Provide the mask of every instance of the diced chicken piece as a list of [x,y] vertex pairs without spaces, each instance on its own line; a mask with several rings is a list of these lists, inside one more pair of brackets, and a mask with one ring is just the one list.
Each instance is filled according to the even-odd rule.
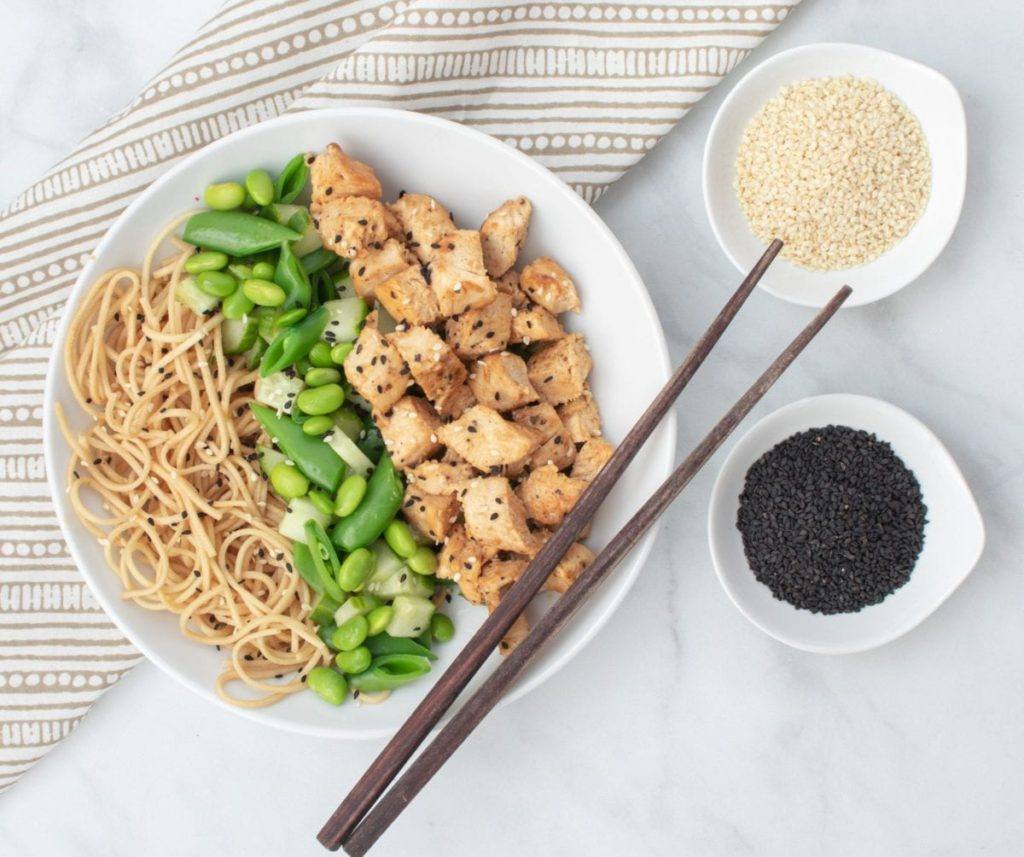
[[355,196],[380,199],[382,191],[380,183],[371,167],[347,155],[337,143],[331,143],[326,147],[325,151],[316,156],[310,167],[311,179],[311,208],[314,212],[331,200],[346,196]]
[[529,560],[521,557],[501,558],[496,557],[487,561],[484,565],[479,576],[478,587],[485,600],[490,596],[496,595],[500,598],[509,587],[518,580],[529,564]]
[[403,469],[415,466],[442,449],[437,433],[441,426],[440,418],[426,399],[416,396],[405,396],[395,403],[389,411],[375,413],[375,422],[396,467]]
[[564,330],[556,317],[544,308],[535,304],[529,303],[516,310],[511,320],[511,342],[527,345],[559,339],[566,335]]
[[405,194],[389,206],[400,222],[404,239],[422,262],[429,262],[437,253],[442,237],[455,230],[452,215],[441,203],[429,196],[421,194]]
[[492,277],[499,277],[506,273],[515,263],[519,252],[526,239],[532,210],[531,203],[524,197],[518,197],[507,201],[489,214],[480,228],[486,271]]
[[387,341],[377,328],[377,315],[375,311],[368,316],[353,349],[346,358],[343,367],[346,378],[359,395],[369,402],[375,411],[386,411],[404,395],[409,383],[408,372],[397,349]]
[[614,447],[602,438],[597,437],[587,440],[578,452],[571,473],[572,477],[589,483],[606,464],[614,451]]
[[[509,654],[528,634],[530,629],[528,621],[524,614],[520,614],[499,643],[499,651],[503,656]],[[496,609],[501,599],[501,593],[490,591],[484,598],[484,602],[487,606],[489,613]],[[507,560],[506,563],[514,563],[521,562],[520,560]]]
[[365,197],[347,196],[326,202],[314,216],[315,224],[326,248],[345,258],[352,259],[369,249],[383,249],[384,242],[396,232],[397,222],[388,209],[379,201]]
[[592,366],[592,361],[581,334],[571,334],[544,346],[531,356],[528,363],[529,377],[535,388],[545,400],[556,406],[580,397],[586,388],[586,381]]
[[489,354],[473,363],[469,375],[469,384],[478,401],[500,411],[506,411],[515,409],[538,399],[538,394],[530,382],[525,361],[517,355],[505,351],[493,354]]
[[518,409],[512,414],[513,421],[539,432],[543,440],[541,446],[531,455],[530,466],[536,468],[551,462],[558,470],[564,470],[572,464],[576,455],[576,448],[566,428],[553,406],[545,401]]
[[442,417],[449,419],[458,419],[467,410],[476,404],[476,399],[468,385],[464,383],[458,387],[449,395],[435,405]]
[[359,253],[351,264],[349,270],[356,293],[366,301],[372,303],[375,299],[375,291],[378,286],[393,276],[403,271],[416,262],[415,258],[400,241],[393,237],[385,241],[380,249],[369,248]]
[[456,230],[444,236],[430,266],[430,284],[436,296],[442,314],[448,317],[490,304],[497,295],[497,289],[488,277],[484,267],[480,233],[474,230]]
[[396,347],[409,367],[413,378],[423,390],[428,399],[440,405],[447,403],[448,399],[457,395],[467,376],[467,370],[453,350],[435,333],[427,327],[414,327],[404,330],[397,330],[390,335],[390,340]]
[[530,455],[539,444],[538,436],[528,428],[506,420],[495,409],[482,405],[474,405],[456,420],[440,428],[440,436],[443,443],[479,470],[485,472],[522,461]]
[[556,315],[569,310],[578,311],[580,304],[575,285],[567,273],[558,264],[548,257],[541,257],[525,267],[520,275],[520,287],[533,301]]
[[438,567],[436,573],[437,578],[452,580],[458,584],[462,592],[471,603],[482,604],[483,597],[477,585],[484,565],[494,554],[492,550],[468,537],[464,525],[456,523],[450,530],[438,554]]
[[439,313],[437,301],[430,287],[424,278],[419,265],[411,265],[377,286],[376,297],[378,301],[396,321],[410,325],[428,325],[437,320]]
[[593,437],[600,436],[602,428],[601,419],[593,396],[588,384],[580,397],[571,400],[558,408],[558,414],[562,420],[574,443],[582,443]]
[[524,481],[516,489],[517,496],[523,501],[530,519],[544,526],[556,527],[574,505],[587,486],[587,482],[564,475],[553,465],[546,464],[530,472]]
[[492,280],[499,294],[506,294],[511,298],[513,307],[520,308],[526,305],[529,301],[528,297],[521,289],[519,284],[520,274],[515,269],[511,269],[502,276]]
[[490,303],[477,309],[471,309],[448,320],[445,326],[445,337],[447,341],[461,358],[469,360],[491,352],[504,350],[508,344],[513,325],[512,310],[512,298],[508,295],[499,293]]
[[406,488],[402,509],[405,519],[415,530],[435,543],[441,543],[457,520],[460,510],[459,502],[454,494],[445,494],[439,495],[426,493],[411,483]]
[[467,534],[473,539],[495,550],[505,550],[517,553],[529,554],[537,548],[537,537],[529,530],[525,508],[514,492],[508,479],[501,477],[479,477],[470,481],[462,502]]
[[545,582],[543,590],[564,593],[576,580],[585,568],[593,562],[595,555],[589,548],[580,543],[575,543],[570,548]]
[[467,487],[470,479],[475,478],[477,474],[473,467],[466,462],[460,462],[440,460],[428,460],[407,471],[406,475],[409,480],[409,485],[426,494],[437,495],[454,495],[460,497]]

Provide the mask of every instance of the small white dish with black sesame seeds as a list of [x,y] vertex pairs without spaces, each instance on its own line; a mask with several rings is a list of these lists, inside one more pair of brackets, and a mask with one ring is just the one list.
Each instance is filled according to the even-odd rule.
[[[737,159],[748,123],[785,87],[816,79],[848,76],[875,81],[898,99],[919,122],[931,159],[931,183],[923,209],[905,236],[866,263],[840,270],[810,270],[787,261],[785,249],[761,281],[760,288],[791,303],[821,308],[841,285],[848,283],[855,288],[845,307],[864,305],[889,296],[917,279],[943,251],[959,219],[965,192],[967,164],[967,132],[963,103],[954,85],[942,73],[914,61],[872,47],[838,42],[802,46],[776,54],[746,74],[724,100],[713,122],[706,142],[703,166],[703,192],[710,224],[722,249],[741,272],[748,270],[749,260],[761,254],[765,244],[753,233],[736,191]],[[802,221],[816,216],[807,211],[788,211]],[[851,215],[845,210],[833,214],[844,219]]]
[[[711,555],[718,578],[730,599],[751,622],[773,638],[796,648],[823,654],[838,654],[864,651],[888,643],[914,628],[939,607],[971,572],[984,550],[985,530],[978,506],[957,464],[940,440],[919,420],[894,405],[870,397],[848,394],[832,394],[803,399],[781,408],[759,421],[733,446],[716,479],[709,508],[708,530]],[[797,608],[774,597],[769,588],[757,580],[746,558],[737,519],[747,471],[762,455],[795,433],[831,425],[845,426],[870,432],[887,443],[917,478],[927,512],[923,547],[908,581],[880,602],[851,613],[821,614]]]

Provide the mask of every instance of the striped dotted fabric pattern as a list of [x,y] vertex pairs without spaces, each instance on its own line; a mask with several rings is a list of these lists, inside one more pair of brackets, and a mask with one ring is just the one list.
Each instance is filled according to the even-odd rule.
[[591,202],[646,152],[710,89],[787,16],[799,0],[556,2],[506,2],[479,0],[233,0],[224,6],[137,97],[0,213],[0,792],[72,730],[99,695],[137,662],[140,656],[101,611],[66,550],[47,494],[41,438],[44,375],[68,292],[93,247],[130,200],[170,166],[218,137],[286,112],[347,104],[397,107],[439,115],[480,129],[537,158]]

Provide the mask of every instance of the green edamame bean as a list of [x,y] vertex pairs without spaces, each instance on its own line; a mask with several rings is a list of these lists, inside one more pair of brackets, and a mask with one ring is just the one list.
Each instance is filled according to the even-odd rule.
[[245,188],[236,182],[213,183],[204,189],[204,201],[208,207],[215,210],[224,211],[235,209],[239,207],[244,203],[246,194]]
[[330,516],[333,512],[333,503],[328,494],[320,490],[314,489],[309,491],[308,498],[315,507],[324,514]]
[[276,320],[276,325],[278,329],[291,327],[304,318],[309,311],[302,307],[298,307],[281,314]]
[[245,187],[254,202],[260,206],[268,205],[273,202],[275,191],[274,183],[270,175],[265,170],[253,170],[248,173],[245,179]]
[[344,401],[344,391],[340,385],[334,383],[314,388],[308,388],[299,393],[295,401],[296,406],[304,413],[314,416],[328,414],[340,407]]
[[314,345],[307,356],[312,365],[319,368],[332,368],[334,364],[331,347],[325,342],[321,340]]
[[436,613],[431,617],[430,624],[430,630],[433,637],[439,642],[447,642],[453,638],[455,631],[453,622],[447,615]]
[[[305,434],[312,436],[320,436],[324,434],[333,427],[333,422],[329,416],[325,415],[312,416],[302,424],[302,429]],[[332,502],[330,511],[333,515],[334,504]]]
[[416,553],[418,546],[409,527],[405,522],[395,518],[389,523],[384,532],[384,536],[387,543],[398,556],[404,559],[409,559]]
[[309,481],[297,468],[284,462],[274,465],[269,474],[270,482],[276,493],[284,499],[292,499],[303,496],[309,491]]
[[436,556],[432,550],[425,546],[420,546],[415,550],[411,556],[407,558],[406,563],[411,570],[418,574],[425,575],[431,575],[437,570],[437,560]]
[[246,296],[255,304],[260,306],[277,307],[284,303],[286,296],[283,290],[273,282],[266,280],[256,278],[247,280],[241,285]]
[[239,281],[244,281],[253,278],[253,272],[250,266],[240,263],[232,263],[227,266],[227,270],[233,274]]
[[335,498],[334,514],[340,517],[345,517],[353,513],[361,502],[367,491],[367,481],[362,475],[354,474],[345,479],[340,485]]
[[332,362],[338,365],[342,365],[349,354],[353,349],[354,345],[353,341],[352,342],[339,343],[330,349],[330,357]]
[[223,300],[222,309],[225,318],[236,320],[252,312],[254,308],[253,302],[249,300],[241,289],[237,289]]
[[309,671],[307,678],[307,685],[324,700],[333,705],[340,705],[344,700],[347,694],[348,686],[346,680],[342,675],[328,667],[318,666]]
[[216,251],[204,251],[195,254],[186,261],[184,267],[187,272],[191,274],[197,274],[206,271],[218,271],[223,269],[228,263],[228,258],[227,254]]
[[258,279],[273,280],[275,268],[270,262],[261,261],[255,263],[252,267],[252,277]]
[[217,297],[226,297],[237,291],[238,282],[229,272],[209,270],[196,275],[195,280],[197,286],[205,293]]
[[372,660],[372,656],[368,648],[364,646],[360,646],[352,651],[343,651],[338,653],[335,658],[335,664],[342,672],[355,675],[363,672],[369,668]]
[[362,615],[352,617],[338,627],[332,636],[332,645],[340,651],[351,651],[361,646],[367,637],[368,625],[366,617]]
[[327,384],[337,384],[341,379],[341,374],[336,368],[323,368],[317,367],[309,370],[305,375],[305,383],[310,387],[316,387],[323,386]]
[[383,605],[376,608],[366,615],[368,626],[368,637],[372,637],[377,635],[384,631],[393,618],[394,612],[394,608],[389,605]]
[[365,548],[359,548],[348,555],[342,563],[337,576],[339,585],[346,591],[355,591],[360,587],[374,570],[376,562],[375,553]]

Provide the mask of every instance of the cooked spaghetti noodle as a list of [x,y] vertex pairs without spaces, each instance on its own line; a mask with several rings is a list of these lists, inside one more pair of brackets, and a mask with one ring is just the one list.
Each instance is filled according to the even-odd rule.
[[[67,478],[72,505],[85,526],[101,540],[109,563],[124,584],[124,597],[145,608],[177,613],[182,633],[192,640],[229,649],[231,658],[215,683],[218,694],[231,703],[249,707],[267,705],[303,688],[306,674],[330,656],[309,618],[311,591],[291,566],[291,543],[274,528],[285,510],[282,501],[268,491],[254,453],[261,430],[249,410],[256,373],[224,357],[220,314],[204,317],[187,310],[172,297],[192,248],[172,236],[183,217],[170,224],[149,249],[141,270],[122,268],[108,272],[92,286],[72,320],[64,354],[70,386],[95,423],[82,434],[72,430],[59,406],[58,419],[73,451]],[[157,263],[157,252],[166,240],[179,251]],[[104,512],[98,514],[85,500],[88,491],[99,495]],[[240,681],[251,690],[242,697],[230,692],[230,683]]]

